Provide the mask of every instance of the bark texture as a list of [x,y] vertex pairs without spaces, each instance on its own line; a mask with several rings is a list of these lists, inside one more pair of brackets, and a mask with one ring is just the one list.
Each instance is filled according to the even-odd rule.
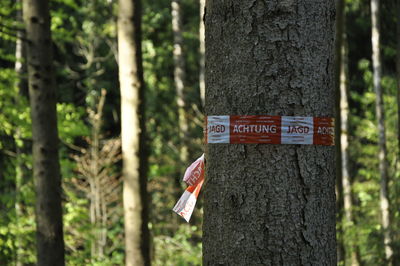
[[62,219],[61,192],[61,180],[58,157],[58,142],[55,81],[53,73],[49,8],[47,0],[25,0],[23,4],[23,12],[28,42],[27,46],[29,82],[29,91],[31,111],[33,147],[33,163],[36,194],[37,251],[37,264],[43,266],[64,265],[64,249]]
[[125,223],[125,233],[126,265],[131,266],[150,265],[149,250],[148,212],[147,207],[147,158],[145,142],[144,92],[143,72],[142,65],[141,34],[141,4],[140,0],[119,0],[118,25],[118,45],[119,67],[119,76],[121,96],[121,129],[124,185],[123,186],[124,215]]
[[383,93],[381,85],[381,76],[382,69],[381,65],[380,44],[380,23],[379,19],[380,13],[380,0],[371,0],[371,10],[372,32],[371,36],[372,40],[373,82],[376,98],[376,114],[378,126],[379,163],[379,169],[381,181],[380,184],[380,201],[381,217],[384,239],[385,255],[387,262],[390,262],[393,252],[391,245],[392,242],[390,228],[389,198],[388,183],[388,169],[387,156],[386,139],[385,118],[383,102]]
[[[335,218],[335,147],[298,145],[213,144],[207,146],[206,154],[207,158],[203,236],[203,265],[336,265]],[[206,1],[206,115],[262,115],[317,116],[334,117],[334,83],[333,70],[335,1],[292,1],[229,0],[225,1]]]

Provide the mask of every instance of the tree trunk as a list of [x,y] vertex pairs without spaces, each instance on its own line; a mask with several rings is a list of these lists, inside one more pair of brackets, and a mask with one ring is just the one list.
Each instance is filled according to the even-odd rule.
[[[303,145],[209,144],[206,151],[207,157],[203,236],[203,261],[205,265],[336,265],[335,219],[335,147]],[[334,117],[334,83],[333,70],[335,1],[249,1],[229,0],[225,1],[207,1],[206,6],[206,115],[277,115]]]
[[180,141],[179,148],[180,163],[183,165],[186,165],[188,161],[188,149],[187,144],[188,126],[188,122],[186,118],[185,105],[184,89],[185,75],[185,63],[183,53],[183,35],[182,37],[183,28],[182,30],[181,5],[180,0],[172,0],[171,4],[172,12],[172,19],[173,39],[174,47],[173,51],[174,65],[174,78],[175,86],[177,97],[178,117],[179,129],[179,137]]
[[107,228],[103,221],[106,214],[104,210],[104,202],[105,200],[102,191],[105,188],[101,186],[101,173],[105,168],[102,163],[100,142],[101,130],[103,115],[102,115],[105,99],[106,91],[102,90],[100,99],[95,112],[93,109],[91,114],[90,112],[90,123],[92,127],[91,131],[92,139],[91,137],[90,158],[90,171],[92,174],[89,179],[90,189],[90,216],[92,231],[94,238],[91,244],[91,256],[92,262],[97,261],[103,258],[105,254],[106,242],[106,236]]
[[64,265],[64,249],[62,219],[61,192],[61,183],[60,168],[58,158],[58,138],[56,108],[56,98],[55,81],[53,73],[49,8],[47,0],[26,0],[23,4],[23,12],[28,42],[27,46],[29,82],[29,90],[31,110],[33,147],[33,164],[36,195],[37,250],[37,264],[53,266],[58,265]]
[[[398,144],[398,163],[399,165],[400,157],[400,0],[396,0],[397,20],[397,44],[396,51],[397,49],[396,65],[397,87],[397,98],[398,118],[397,132]],[[393,260],[393,265],[399,265],[400,263],[400,252],[399,250],[395,250],[395,252],[393,256],[394,262]],[[398,194],[397,197],[399,197]]]
[[[17,84],[18,92],[19,96],[23,96],[27,98],[28,96],[28,86],[26,76],[27,72],[26,61],[26,49],[25,45],[23,41],[26,37],[23,31],[18,31],[17,34],[16,46],[15,57],[16,55],[15,71],[18,77],[16,86]],[[17,20],[19,23],[23,23],[22,9],[18,9],[17,12]],[[16,6],[20,5],[22,0],[16,0]]]
[[346,256],[343,219],[344,208],[343,195],[342,169],[341,136],[341,90],[340,92],[342,59],[341,53],[343,42],[345,8],[345,0],[336,0],[336,22],[335,45],[335,141],[336,149],[335,153],[336,157],[336,198],[337,218],[336,222],[337,226],[337,265],[344,265]]
[[[346,27],[345,4],[345,0],[338,0],[337,11],[336,51],[336,55],[337,59],[336,63],[337,71],[337,88],[339,104],[338,108],[336,111],[339,115],[337,123],[339,130],[338,136],[336,136],[338,141],[336,144],[340,155],[336,157],[340,159],[339,164],[340,166],[338,175],[341,179],[342,190],[341,195],[341,200],[344,202],[339,205],[344,209],[339,211],[339,212],[344,214],[344,220],[342,214],[340,221],[343,230],[342,245],[346,242],[351,244],[346,249],[350,255],[351,265],[355,266],[359,265],[358,258],[354,241],[348,233],[349,230],[354,224],[352,212],[352,203],[351,182],[349,170],[349,159],[348,150],[349,144],[348,140],[349,124],[349,110],[347,80],[348,72],[347,68],[348,64],[347,40]],[[346,264],[346,256],[344,256],[342,261]]]
[[141,36],[141,4],[140,0],[119,0],[118,35],[119,74],[121,97],[121,129],[124,185],[123,186],[123,191],[125,230],[126,266],[134,265],[137,266],[150,264],[149,251],[149,241],[147,199],[147,157],[145,147],[145,127],[144,104],[144,87],[142,63]]
[[397,0],[397,7],[396,5],[397,13],[397,56],[396,61],[397,87],[398,87],[397,91],[397,95],[398,115],[398,133],[397,131],[398,137],[398,157],[400,160],[400,0]]
[[380,0],[371,0],[371,10],[372,32],[372,50],[373,72],[373,83],[376,96],[376,113],[378,125],[379,159],[379,169],[381,181],[380,188],[380,204],[382,224],[384,239],[385,257],[388,263],[389,263],[393,254],[393,250],[390,246],[392,242],[390,228],[389,200],[388,181],[387,151],[386,146],[385,120],[384,111],[383,94],[381,84],[381,72],[380,43],[380,24],[379,20],[380,12]]
[[[15,139],[16,155],[15,195],[15,208],[17,229],[19,227],[20,219],[23,215],[22,209],[23,205],[21,194],[21,188],[23,184],[24,174],[24,166],[22,157],[23,153],[23,141],[21,135],[21,130],[19,125],[15,125],[16,129],[14,139]],[[22,31],[18,31],[17,34],[15,53],[16,62],[15,63],[15,70],[17,77],[16,87],[18,88],[18,95],[16,95],[15,100],[17,106],[21,106],[21,96],[27,96],[28,92],[28,85],[26,81],[26,63],[24,62],[26,59],[26,50],[23,43],[24,35]],[[24,247],[22,245],[22,234],[18,229],[15,241],[16,251],[15,266],[23,266],[22,257],[22,251]],[[16,21],[23,24],[22,9],[17,9]],[[22,0],[16,0],[16,5],[20,5]],[[22,142],[22,146],[18,144]]]
[[200,11],[199,32],[199,54],[200,58],[199,71],[199,79],[200,97],[203,109],[205,105],[205,36],[204,21],[203,21],[205,9],[205,0],[200,0]]
[[[342,57],[341,61],[340,76],[340,103],[341,125],[340,123],[341,131],[341,165],[343,192],[344,209],[345,223],[344,227],[345,237],[351,237],[348,233],[349,229],[354,226],[353,216],[352,211],[353,207],[352,200],[352,196],[351,181],[349,169],[349,155],[348,151],[349,143],[348,139],[349,125],[349,111],[348,94],[347,67],[348,63],[347,48],[347,37],[345,31],[343,31],[343,40],[340,57]],[[358,258],[356,251],[357,249],[354,243],[354,239],[349,239],[350,245],[349,249],[351,258],[351,265],[355,266],[359,265]]]

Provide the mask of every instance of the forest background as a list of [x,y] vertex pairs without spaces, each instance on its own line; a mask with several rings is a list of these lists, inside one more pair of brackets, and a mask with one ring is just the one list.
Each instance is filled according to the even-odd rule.
[[[120,124],[120,100],[118,76],[116,27],[117,3],[113,0],[52,0],[51,4],[51,25],[57,88],[57,105],[63,196],[63,212],[67,265],[121,265],[124,261],[124,246],[121,167],[119,146]],[[151,257],[154,265],[201,265],[202,209],[201,196],[190,223],[186,223],[171,210],[184,188],[181,180],[183,172],[188,165],[203,153],[203,111],[199,80],[201,61],[199,30],[200,21],[200,3],[182,0],[181,5],[184,66],[184,112],[188,127],[184,142],[180,133],[180,114],[174,80],[174,39],[170,1],[143,1],[142,20],[142,38],[144,75],[146,90],[147,139],[150,147],[148,181],[151,246]],[[373,86],[370,1],[365,0],[348,0],[345,5],[347,46],[347,87],[349,98],[349,163],[352,221],[345,220],[340,202],[337,222],[338,244],[345,251],[340,264],[354,260],[363,265],[383,265],[385,258],[380,212],[380,181],[378,155],[378,133],[375,108],[375,94]],[[0,246],[0,264],[34,265],[36,260],[34,204],[35,198],[32,174],[31,125],[27,91],[21,90],[20,82],[26,82],[26,75],[19,76],[15,69],[17,62],[25,62],[16,56],[17,31],[23,27],[17,20],[17,11],[22,7],[14,0],[2,0],[0,8]],[[381,1],[381,45],[383,74],[381,83],[383,88],[389,172],[389,192],[393,238],[393,250],[400,250],[400,204],[398,114],[396,68],[397,42],[396,24],[398,19],[396,1]],[[98,177],[99,191],[105,191],[98,199],[107,209],[96,216],[90,212],[94,199],[91,193],[92,183]],[[86,171],[88,165],[99,164],[104,171],[100,174]],[[182,142],[188,147],[187,158],[182,158]],[[101,145],[92,148],[97,141]]]

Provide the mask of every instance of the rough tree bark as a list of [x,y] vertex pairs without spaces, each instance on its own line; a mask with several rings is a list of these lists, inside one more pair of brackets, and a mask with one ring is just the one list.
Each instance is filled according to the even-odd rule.
[[380,203],[382,227],[384,238],[385,257],[388,263],[389,263],[393,254],[393,250],[391,246],[392,242],[390,228],[389,198],[388,181],[388,173],[387,156],[386,139],[385,118],[383,102],[383,93],[381,85],[381,74],[382,70],[381,67],[380,44],[380,1],[378,0],[371,0],[371,10],[372,32],[371,39],[372,37],[372,52],[373,74],[373,83],[376,96],[376,113],[378,125],[379,163],[379,169],[381,181],[380,184]]
[[[205,265],[336,265],[335,218],[335,168],[334,147],[298,145],[213,144],[207,146],[207,168],[206,172],[203,238],[203,261]],[[333,70],[335,1],[281,1],[230,0],[226,1],[206,1],[206,115],[277,115],[334,117],[334,83]]]
[[131,266],[150,265],[147,196],[147,158],[145,142],[144,92],[143,70],[142,65],[141,34],[141,0],[119,0],[118,25],[118,46],[119,76],[121,96],[121,127],[123,170],[123,177],[124,181],[123,192],[125,231],[126,265]]
[[[183,30],[182,23],[181,0],[172,0],[171,4],[172,16],[173,41],[174,45],[173,53],[174,65],[174,80],[177,98],[178,115],[179,131],[179,136],[180,140],[179,149],[180,162],[182,165],[186,165],[188,160],[188,156],[187,137],[189,128],[185,110],[184,84],[185,80],[185,64],[183,52],[183,36],[182,34]],[[178,175],[181,176],[182,172]]]
[[28,65],[28,73],[32,126],[33,150],[33,164],[36,195],[37,251],[37,264],[53,266],[58,265],[64,265],[64,251],[61,198],[61,183],[60,168],[58,158],[58,138],[56,108],[56,98],[55,81],[53,73],[49,8],[47,0],[25,0],[23,4],[23,15],[26,28]]

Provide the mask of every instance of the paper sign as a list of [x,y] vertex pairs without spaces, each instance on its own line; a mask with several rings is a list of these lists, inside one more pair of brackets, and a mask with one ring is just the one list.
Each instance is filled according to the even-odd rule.
[[204,154],[193,163],[186,169],[183,180],[188,186],[172,210],[184,218],[188,223],[193,212],[199,194],[204,181]]
[[197,201],[197,198],[199,194],[204,181],[204,179],[201,179],[199,183],[195,186],[189,186],[182,195],[174,207],[173,210],[175,212],[179,215],[183,217],[188,223],[190,219]]
[[183,180],[186,184],[190,186],[194,186],[198,184],[204,177],[204,154],[199,158],[186,169]]

